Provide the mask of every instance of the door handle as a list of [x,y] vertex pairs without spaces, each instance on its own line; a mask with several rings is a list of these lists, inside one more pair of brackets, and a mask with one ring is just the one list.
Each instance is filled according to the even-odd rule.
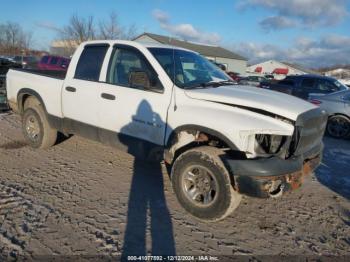
[[101,96],[103,99],[111,100],[115,100],[117,98],[115,96],[110,94],[104,93],[102,93]]
[[76,92],[76,88],[69,86],[68,85],[65,89],[69,92]]

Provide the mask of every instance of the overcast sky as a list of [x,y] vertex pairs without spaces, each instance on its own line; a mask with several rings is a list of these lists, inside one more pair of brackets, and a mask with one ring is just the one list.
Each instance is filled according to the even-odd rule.
[[218,0],[214,1],[208,0],[193,1],[187,0],[76,0],[57,0],[53,1],[41,0],[13,0],[1,2],[0,24],[7,21],[15,21],[22,25],[25,29],[33,32],[34,45],[38,48],[46,49],[52,40],[58,36],[55,29],[66,25],[72,13],[82,16],[92,15],[98,20],[107,18],[109,13],[114,12],[118,14],[120,23],[126,26],[135,24],[140,34],[144,31],[173,36],[191,41],[223,46],[249,58],[251,63],[271,59],[293,62],[312,67],[326,66],[336,64],[350,64],[350,0]]

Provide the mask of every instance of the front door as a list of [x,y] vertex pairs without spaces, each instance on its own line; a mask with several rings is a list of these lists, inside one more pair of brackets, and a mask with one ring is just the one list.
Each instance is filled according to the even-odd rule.
[[114,47],[109,64],[106,83],[101,85],[99,99],[99,115],[102,139],[114,143],[119,143],[127,147],[127,151],[132,154],[150,149],[149,147],[143,147],[142,144],[163,146],[167,120],[167,113],[171,98],[171,88],[165,89],[160,80],[156,72],[142,53],[135,48],[123,45]]

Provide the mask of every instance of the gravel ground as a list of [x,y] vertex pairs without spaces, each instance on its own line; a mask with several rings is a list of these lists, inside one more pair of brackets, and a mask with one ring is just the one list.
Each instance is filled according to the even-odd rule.
[[223,255],[350,255],[350,141],[343,141],[325,138],[325,151],[323,164],[312,177],[308,179],[302,188],[278,199],[257,199],[245,197],[236,211],[223,221],[210,224],[200,222],[190,216],[179,206],[172,191],[167,173],[162,165],[151,165],[134,161],[133,157],[106,146],[74,136],[49,150],[33,150],[23,142],[20,125],[20,118],[15,115],[0,115],[0,258],[24,256],[34,258],[43,255],[108,255],[133,254]]

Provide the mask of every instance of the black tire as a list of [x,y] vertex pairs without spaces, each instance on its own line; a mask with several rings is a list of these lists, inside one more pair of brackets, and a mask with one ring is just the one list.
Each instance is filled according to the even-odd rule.
[[48,148],[54,145],[57,139],[57,130],[51,127],[48,121],[44,110],[40,103],[36,98],[30,97],[25,102],[24,107],[24,111],[22,117],[22,130],[26,141],[31,147],[35,148],[39,148],[43,149]]
[[327,134],[332,137],[341,139],[348,138],[350,134],[350,119],[345,116],[341,115],[334,115],[330,117],[329,117],[327,125]]
[[[173,188],[179,202],[185,210],[198,219],[210,222],[217,221],[223,219],[233,212],[238,206],[241,200],[241,195],[233,189],[229,173],[220,156],[224,153],[217,148],[207,146],[203,146],[186,151],[180,155],[173,164],[171,176]],[[188,179],[189,175],[194,173],[198,169],[195,179],[204,174],[206,180],[202,178],[201,182],[197,181],[196,185],[191,186],[192,180]],[[198,189],[199,193],[190,193]],[[193,194],[198,196],[193,198]],[[201,196],[201,192],[205,192]],[[193,171],[190,170],[193,166]],[[212,187],[209,185],[216,185]]]

